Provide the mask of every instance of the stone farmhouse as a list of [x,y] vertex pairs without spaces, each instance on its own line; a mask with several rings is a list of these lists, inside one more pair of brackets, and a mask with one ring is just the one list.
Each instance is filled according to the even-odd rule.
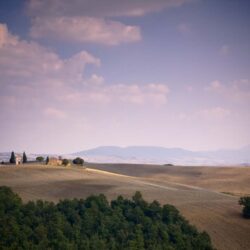
[[59,166],[57,165],[62,165],[62,159],[55,157],[49,157],[49,160],[47,164],[50,165]]
[[22,156],[19,154],[15,154],[15,161],[16,165],[20,165],[23,161]]

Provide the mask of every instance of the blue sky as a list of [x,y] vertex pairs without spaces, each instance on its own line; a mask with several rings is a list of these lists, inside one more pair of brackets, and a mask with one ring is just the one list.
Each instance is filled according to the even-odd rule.
[[2,0],[0,4],[0,92],[1,138],[0,151],[12,150],[34,152],[68,153],[102,145],[116,145],[120,146],[139,145],[151,145],[171,147],[182,147],[195,150],[202,150],[224,148],[238,148],[250,143],[250,116],[249,112],[250,96],[250,2],[245,0],[231,1],[225,0],[147,0],[139,1],[123,0],[84,1],[48,0],[13,1]]

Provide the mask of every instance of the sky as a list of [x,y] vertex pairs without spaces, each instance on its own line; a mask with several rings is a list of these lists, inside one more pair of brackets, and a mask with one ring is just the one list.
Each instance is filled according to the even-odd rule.
[[59,0],[0,0],[0,151],[25,151],[29,153],[69,153],[105,145],[124,146],[139,145],[171,147],[177,147],[193,150],[215,150],[223,148],[238,148],[250,145],[250,0],[103,0]]

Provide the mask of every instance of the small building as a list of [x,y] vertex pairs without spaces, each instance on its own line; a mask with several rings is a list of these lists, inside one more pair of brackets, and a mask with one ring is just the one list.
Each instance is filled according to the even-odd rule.
[[20,165],[23,161],[22,156],[19,154],[15,154],[15,161],[16,165]]
[[62,160],[56,157],[49,157],[49,159],[47,163],[49,165],[59,166],[62,165]]

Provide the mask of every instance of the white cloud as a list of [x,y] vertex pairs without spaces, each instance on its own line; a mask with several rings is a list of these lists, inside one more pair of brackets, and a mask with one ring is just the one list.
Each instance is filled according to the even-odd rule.
[[241,79],[230,83],[226,84],[223,83],[217,80],[216,80],[212,82],[206,87],[205,88],[206,91],[219,95],[230,100],[235,101],[243,102],[245,101],[250,102],[250,80],[248,79]]
[[15,45],[17,42],[17,37],[14,36],[8,32],[8,29],[6,24],[1,24],[0,22],[0,48],[1,48],[6,45],[8,44],[11,45]]
[[65,112],[56,108],[50,107],[46,108],[44,111],[44,115],[48,116],[50,118],[65,119],[67,116]]
[[104,83],[104,78],[101,76],[95,75],[97,74],[92,74],[90,78],[87,80],[87,84],[96,85],[100,85]]
[[227,117],[231,114],[230,110],[226,109],[222,107],[213,107],[215,108],[204,109],[198,112],[198,114],[201,118],[210,119],[222,119]]
[[[65,0],[29,0],[27,4],[28,12],[33,19],[30,34],[32,38],[43,38],[43,37],[77,43],[95,43],[109,45],[117,45],[123,43],[127,43],[136,42],[141,40],[141,32],[139,26],[127,25],[117,21],[111,20],[112,17],[123,16],[142,16],[148,13],[161,10],[165,8],[178,7],[188,2],[191,2],[195,0],[143,0],[139,1],[127,0],[120,1],[114,0],[91,0],[93,1],[85,0],[80,1],[78,0],[69,1]],[[184,28],[186,31],[188,27]]]
[[[28,42],[15,37],[15,43],[10,42],[5,38],[0,49],[0,73],[1,95],[15,97],[15,104],[32,102],[34,107],[42,109],[46,109],[46,114],[52,114],[62,117],[63,115],[52,109],[47,110],[47,102],[63,107],[78,104],[77,110],[84,105],[96,103],[105,104],[118,104],[127,103],[135,105],[162,105],[166,103],[169,91],[168,87],[163,84],[146,84],[142,85],[136,84],[115,84],[111,85],[104,82],[104,77],[93,73],[90,77],[85,76],[85,69],[86,65],[91,64],[98,66],[100,65],[100,60],[92,55],[85,51],[80,52],[67,59],[63,59],[57,54],[34,42]],[[5,35],[1,37],[11,37],[11,41],[14,36],[8,32],[6,26],[0,26],[4,27],[1,32]],[[12,99],[5,97],[5,105],[9,102],[14,103]]]
[[78,104],[82,103],[97,104],[104,104],[119,105],[124,103],[127,104],[143,106],[147,105],[150,106],[154,105],[159,106],[166,104],[169,91],[168,86],[161,84],[146,84],[142,85],[134,84],[121,84],[107,85],[109,84],[95,85],[91,84],[86,86],[82,91],[68,90],[59,97],[63,101],[67,101],[68,104],[72,103]]
[[230,109],[219,106],[215,106],[217,107],[212,107],[195,110],[191,111],[187,113],[183,112],[176,114],[176,118],[181,121],[186,122],[199,123],[203,121],[208,122],[208,121],[213,122],[219,121],[223,120],[228,117],[232,114],[231,110],[228,110]]
[[209,84],[209,85],[205,87],[205,90],[208,91],[217,91],[221,89],[222,88],[222,84],[219,80],[215,80],[210,83]]
[[167,98],[169,91],[168,87],[166,85],[162,84],[150,84],[142,85],[142,86],[135,84],[131,85],[127,85],[121,84],[119,85],[115,85],[109,88],[108,89],[107,93],[112,93],[112,97],[119,100],[123,102],[127,102],[133,104],[137,104],[141,105],[144,104],[163,105],[167,102]]
[[81,15],[88,16],[107,17],[122,16],[142,16],[148,13],[162,10],[163,8],[177,7],[189,2],[191,2],[194,0],[139,0],[141,1],[127,0],[120,1],[114,0],[90,0],[74,0],[70,1],[66,0],[29,0],[27,7],[28,7],[29,13],[33,16],[77,16]]
[[245,99],[249,101],[250,101],[250,80],[248,79],[240,79],[235,81],[231,84],[230,89],[231,92],[236,99]]
[[106,20],[102,18],[96,18],[90,17],[78,16],[76,17],[55,17],[49,18],[45,17],[41,18],[36,18],[33,20],[31,29],[30,33],[33,38],[37,38],[48,37],[54,39],[62,40],[70,42],[79,43],[98,43],[108,45],[117,45],[122,43],[135,42],[141,40],[140,28],[136,26],[125,25],[119,22],[115,21]]
[[[75,84],[83,81],[83,72],[87,64],[100,65],[100,60],[85,51],[80,52],[68,59],[62,59],[57,54],[34,42],[28,42],[24,40],[20,40],[17,36],[13,39],[14,35],[10,34],[5,28],[0,30],[0,37],[5,37],[1,47],[0,48],[0,68],[1,82],[7,85],[12,85],[21,84],[37,86],[41,83],[43,87],[54,85],[56,87],[61,86],[65,81],[68,84]],[[5,27],[4,25],[0,25],[0,27]]]

